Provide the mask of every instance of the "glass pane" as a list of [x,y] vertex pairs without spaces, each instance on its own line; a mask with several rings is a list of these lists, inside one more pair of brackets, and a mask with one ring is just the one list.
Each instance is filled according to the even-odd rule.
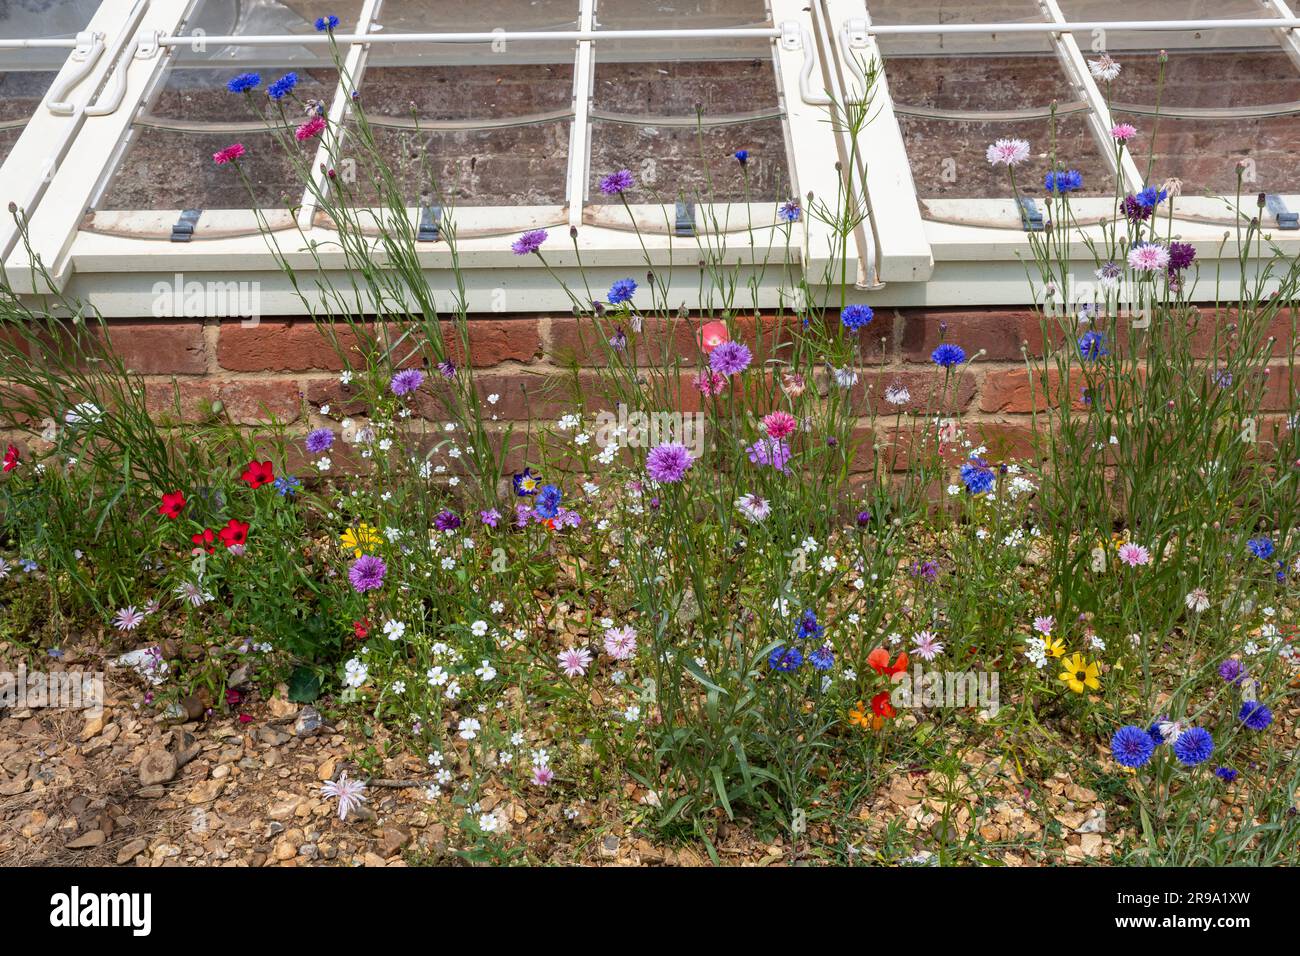
[[316,35],[315,20],[326,12],[339,18],[338,32],[352,31],[358,21],[362,0],[344,0],[330,3],[327,12],[314,0],[200,0],[178,34],[196,37],[193,45],[175,47],[174,60],[182,64],[216,63],[231,66],[249,63],[269,68],[331,63],[327,44],[268,46],[224,45],[204,42],[202,37],[260,35]]
[[[0,49],[0,161],[6,158],[28,120],[37,109],[72,49],[60,48]],[[0,39],[71,39],[87,25],[99,6],[99,0],[63,0],[57,3],[40,3],[0,2]]]
[[[454,3],[449,0],[386,0],[380,8],[376,23],[382,26],[381,33],[572,31],[578,28],[578,0],[476,0],[472,3]],[[492,43],[457,44],[379,44],[372,47],[368,62],[372,65],[461,65],[490,68],[491,63],[573,63],[575,46],[572,42],[499,40]]]
[[[867,8],[874,25],[1001,23],[1036,22],[1046,19],[1036,0],[1008,0],[995,4],[957,3],[946,0],[868,0]],[[1050,53],[1051,47],[1048,35],[1043,33],[952,33],[935,35],[884,35],[877,39],[883,56],[902,55],[976,53],[1008,54],[1030,52]]]
[[[791,198],[791,178],[776,78],[769,40],[745,41],[734,48],[736,59],[716,59],[715,45],[702,41],[676,44],[672,58],[657,58],[645,41],[628,41],[617,47],[597,40],[594,70],[589,198],[593,202],[611,201],[596,187],[602,176],[625,167],[636,174],[639,186],[628,197],[635,202],[673,202],[683,195],[689,200],[774,202]],[[740,149],[749,153],[744,167],[734,156]]]
[[770,24],[766,1],[762,0],[598,0],[595,13],[598,26],[609,29],[703,28],[755,26]]
[[[1217,19],[1266,19],[1275,14],[1257,0],[1150,0],[1139,5],[1124,0],[1060,0],[1060,6],[1067,19],[1075,21],[1194,20]],[[1115,31],[1092,37],[1077,36],[1083,51],[1118,53],[1127,50],[1177,50],[1193,48],[1236,48],[1252,46],[1276,47],[1277,39],[1266,29],[1236,29],[1238,30],[1133,32],[1125,34]]]

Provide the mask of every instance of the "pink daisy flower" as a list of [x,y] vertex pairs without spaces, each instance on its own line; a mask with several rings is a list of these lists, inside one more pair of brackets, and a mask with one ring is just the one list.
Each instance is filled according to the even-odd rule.
[[558,654],[558,661],[565,675],[570,678],[585,675],[586,671],[592,660],[592,654],[586,649],[569,648]]
[[918,633],[915,638],[916,644],[912,651],[916,656],[928,662],[932,661],[944,651],[944,644],[937,639],[937,635],[927,630]]
[[625,626],[607,629],[604,638],[604,647],[606,652],[611,658],[621,661],[629,659],[635,654],[637,647],[637,640],[633,627]]
[[545,787],[550,785],[554,778],[554,771],[548,766],[539,764],[533,767],[532,781],[536,786]]
[[1118,548],[1118,556],[1120,560],[1131,567],[1150,564],[1150,553],[1145,547],[1131,543],[1125,543]]
[[1020,139],[1000,139],[986,149],[986,158],[991,165],[1004,165],[1010,167],[1018,166],[1029,158],[1030,147],[1027,141]]
[[216,165],[224,165],[232,162],[242,157],[246,151],[242,143],[235,143],[213,154],[213,160]]
[[797,424],[796,419],[787,412],[778,410],[770,413],[761,420],[769,438],[776,440],[786,438],[796,430]]
[[1054,617],[1049,615],[1036,617],[1033,622],[1033,626],[1034,630],[1041,634],[1046,635],[1050,634],[1055,624]]

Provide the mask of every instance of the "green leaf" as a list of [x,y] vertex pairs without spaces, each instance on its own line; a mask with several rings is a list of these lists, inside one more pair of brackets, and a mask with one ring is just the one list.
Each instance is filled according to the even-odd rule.
[[321,680],[318,674],[310,668],[300,665],[292,674],[288,682],[288,700],[298,703],[311,703],[319,696],[321,688]]

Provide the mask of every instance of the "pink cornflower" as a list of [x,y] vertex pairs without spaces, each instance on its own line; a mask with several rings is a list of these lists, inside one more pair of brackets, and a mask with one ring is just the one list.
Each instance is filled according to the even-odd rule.
[[635,654],[637,647],[637,640],[633,627],[625,626],[607,629],[604,638],[604,647],[606,652],[611,658],[621,661],[629,659]]
[[550,785],[554,778],[554,771],[548,766],[542,764],[538,764],[533,767],[532,781],[536,786],[545,787]]
[[720,394],[727,388],[728,378],[708,368],[696,374],[693,384],[704,396],[712,396]]
[[769,438],[776,440],[783,439],[794,433],[798,424],[795,418],[787,412],[778,410],[770,413],[761,420]]
[[321,789],[324,796],[337,798],[339,802],[339,820],[346,820],[346,816],[350,811],[366,801],[364,794],[366,783],[359,781],[349,781],[345,770],[336,781],[326,782]]
[[918,633],[915,638],[916,644],[913,650],[914,654],[927,662],[932,661],[944,651],[944,644],[937,639],[937,635],[930,631],[926,630]]
[[569,648],[558,654],[558,660],[566,677],[584,676],[592,660],[591,652],[584,648]]
[[1027,141],[1020,139],[1004,139],[998,140],[987,148],[986,157],[990,165],[1004,165],[1010,167],[1018,166],[1029,158],[1030,147]]
[[246,151],[242,143],[235,143],[213,154],[213,160],[216,165],[224,165],[232,162],[244,156]]
[[298,141],[305,141],[317,135],[323,131],[326,125],[325,119],[319,115],[315,115],[311,119],[297,127],[295,131],[295,136]]
[[1149,272],[1166,272],[1170,258],[1169,250],[1164,246],[1154,243],[1142,243],[1132,248],[1128,255],[1128,263],[1134,270]]
[[1049,615],[1036,617],[1033,622],[1033,626],[1034,630],[1043,635],[1050,635],[1055,623],[1054,617]]
[[1112,137],[1118,142],[1123,143],[1131,139],[1137,135],[1137,129],[1129,123],[1118,123],[1113,126],[1110,132]]
[[1131,567],[1150,564],[1150,554],[1147,548],[1133,543],[1125,543],[1118,548],[1118,556],[1120,560]]

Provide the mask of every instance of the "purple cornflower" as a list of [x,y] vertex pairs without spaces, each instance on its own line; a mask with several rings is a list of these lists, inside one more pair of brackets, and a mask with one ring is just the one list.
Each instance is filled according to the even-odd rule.
[[911,572],[914,577],[920,578],[928,582],[932,582],[937,579],[939,572],[939,568],[936,562],[928,560],[914,562],[912,567]]
[[547,232],[543,230],[531,230],[523,234],[513,242],[511,248],[514,253],[521,256],[538,252],[541,246],[547,240]]
[[858,513],[856,519],[858,527],[865,527],[870,523],[871,517],[871,512],[864,510]]
[[738,374],[744,371],[751,363],[752,355],[748,347],[741,343],[730,341],[726,341],[716,346],[710,354],[709,359],[710,368],[716,373],[727,376]]
[[418,389],[423,383],[424,375],[419,369],[408,369],[399,372],[391,379],[389,388],[395,396],[403,396]]
[[454,378],[456,373],[456,368],[453,362],[447,359],[440,362],[436,366],[440,374],[446,379],[450,380]]
[[1243,724],[1250,729],[1258,731],[1266,729],[1273,722],[1273,714],[1267,706],[1257,701],[1247,701],[1242,704],[1238,715]]
[[750,445],[746,450],[749,460],[756,465],[769,466],[783,473],[788,473],[788,463],[792,455],[791,448],[784,440],[763,438]]
[[496,529],[501,516],[500,512],[494,508],[493,509],[483,510],[480,511],[480,517],[483,524]]
[[437,530],[445,532],[458,529],[461,525],[461,519],[455,512],[445,509],[437,514],[434,519],[434,525]]
[[305,443],[306,450],[312,454],[318,454],[331,448],[334,441],[334,434],[330,429],[320,428],[312,431],[307,435]]
[[634,185],[635,181],[632,172],[627,169],[622,169],[602,177],[599,185],[600,191],[606,195],[620,195]]
[[1170,243],[1169,250],[1170,259],[1168,269],[1171,274],[1178,272],[1189,267],[1196,257],[1196,250],[1191,244],[1175,241]]
[[1245,671],[1240,661],[1232,658],[1228,658],[1223,661],[1218,668],[1218,672],[1222,680],[1228,683],[1236,684],[1240,682],[1245,675]]
[[660,483],[671,483],[680,481],[692,464],[693,460],[688,450],[683,445],[675,443],[664,443],[651,450],[647,456],[646,469],[651,478]]
[[1145,765],[1150,759],[1155,749],[1155,743],[1148,732],[1139,727],[1130,725],[1121,728],[1112,736],[1111,751],[1115,760],[1125,767],[1138,768]]
[[349,579],[354,589],[359,593],[377,589],[381,587],[387,570],[385,563],[381,558],[362,554],[351,566],[349,570]]
[[1215,776],[1227,783],[1232,783],[1238,778],[1238,772],[1230,767],[1220,766],[1215,771]]

